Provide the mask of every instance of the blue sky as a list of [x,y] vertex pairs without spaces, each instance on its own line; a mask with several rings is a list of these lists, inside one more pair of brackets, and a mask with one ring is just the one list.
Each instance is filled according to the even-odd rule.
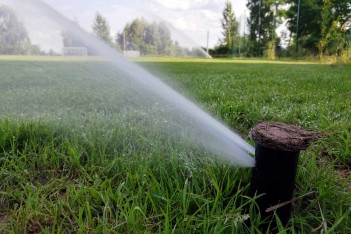
[[[166,21],[170,26],[173,38],[182,44],[188,46],[206,46],[207,31],[209,31],[210,39],[210,48],[216,45],[221,34],[221,26],[220,22],[222,10],[226,0],[42,0],[48,4],[68,18],[76,21],[82,27],[91,32],[92,21],[97,11],[106,17],[111,27],[111,33],[114,37],[117,32],[121,31],[126,23],[138,17],[143,17],[150,21]],[[231,0],[237,20],[243,22],[245,21],[244,13],[250,13],[246,10],[246,0]],[[49,36],[44,34],[44,32],[38,32],[39,25],[36,32],[31,33],[33,42],[42,40],[39,44],[44,44],[44,49],[50,48],[49,42],[55,47],[59,48],[58,42],[50,41],[42,41]],[[0,3],[10,4],[20,0],[0,0]],[[26,23],[30,31],[39,23]],[[37,0],[25,0],[28,2]],[[44,24],[41,28],[45,28]]]

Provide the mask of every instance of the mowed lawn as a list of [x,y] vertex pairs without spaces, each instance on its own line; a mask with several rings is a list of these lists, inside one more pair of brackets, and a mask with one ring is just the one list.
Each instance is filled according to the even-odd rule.
[[[149,116],[145,115],[147,107],[141,106],[142,111],[126,107],[125,96],[137,96],[136,90],[129,91],[123,82],[123,92],[117,87],[121,84],[114,80],[108,66],[100,59],[73,59],[51,58],[29,59],[25,57],[0,58],[0,233],[174,233],[258,233],[257,227],[261,221],[254,207],[254,201],[245,196],[249,185],[250,169],[227,164],[215,158],[209,158],[185,142],[177,143],[164,132],[156,130],[159,126],[157,113],[165,113],[159,109]],[[286,228],[280,227],[281,231],[300,233],[322,232],[327,233],[351,233],[351,189],[350,178],[351,156],[351,65],[333,66],[315,63],[254,60],[158,59],[143,58],[136,61],[141,65],[196,103],[247,139],[250,129],[261,120],[273,120],[298,125],[306,129],[321,133],[324,137],[301,154],[296,183],[296,197],[311,193],[295,201],[293,217]],[[247,227],[246,219],[252,220],[253,225]],[[166,113],[161,119],[169,117]]]

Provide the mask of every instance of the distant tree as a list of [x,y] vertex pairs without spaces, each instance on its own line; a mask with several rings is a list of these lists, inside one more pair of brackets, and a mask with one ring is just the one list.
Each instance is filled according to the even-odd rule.
[[295,39],[293,47],[294,45],[295,47],[297,42],[303,50],[310,55],[316,55],[318,51],[317,46],[318,42],[321,37],[320,25],[321,21],[321,17],[322,5],[321,7],[322,0],[310,0],[300,1],[301,5],[299,10],[298,0],[288,0],[287,2],[291,5],[287,12],[288,28]]
[[34,55],[43,55],[46,53],[42,51],[39,45],[29,45],[29,48],[25,49],[27,50],[27,54]]
[[264,16],[266,12],[265,8],[262,6],[264,0],[248,0],[247,5],[247,6],[250,11],[250,16],[248,19],[248,25],[250,30],[249,33],[250,50],[250,54],[254,56],[263,56],[264,44],[263,38],[265,33],[264,32],[267,25],[267,21]]
[[351,18],[351,0],[305,0],[301,1],[299,19],[297,19],[298,5],[298,0],[286,0],[290,7],[287,12],[288,28],[292,34],[295,40],[295,46],[297,42],[304,54],[305,55],[312,55],[339,54],[348,47],[348,30],[343,26],[348,24]]
[[95,18],[93,25],[93,30],[94,34],[104,41],[109,44],[112,44],[112,38],[110,32],[110,27],[107,21],[101,14],[97,12]]
[[269,50],[269,48],[276,48],[280,41],[276,34],[276,30],[282,22],[282,18],[285,16],[285,9],[278,7],[284,4],[284,0],[247,0],[247,6],[250,11],[250,17],[248,18],[249,34],[249,41],[250,51],[249,51],[252,56],[263,56],[265,51]]
[[31,46],[30,40],[26,31],[24,25],[19,22],[14,12],[9,8],[5,6],[0,6],[0,54],[4,54],[8,55],[13,54],[26,54],[30,52],[27,49]]
[[185,49],[180,46],[178,41],[175,41],[173,46],[173,50],[174,56],[179,57],[184,57],[186,56],[186,52]]
[[67,30],[63,30],[61,33],[63,45],[65,47],[84,47],[86,46],[69,31]]
[[222,34],[223,38],[220,39],[220,43],[222,48],[226,48],[227,52],[231,52],[233,49],[234,44],[234,40],[239,37],[239,25],[237,21],[236,20],[232,5],[230,1],[225,1],[225,6],[222,13],[221,26],[222,24]]
[[157,22],[150,23],[143,19],[136,19],[126,25],[121,33],[118,33],[117,36],[116,41],[120,48],[123,48],[123,50],[139,50],[142,55],[149,55],[168,56],[174,54],[178,51],[180,54],[179,45],[174,44],[171,38],[171,34],[166,24],[162,23],[155,23]]
[[148,23],[142,19],[136,19],[131,22],[132,23],[126,25],[124,30],[126,47],[127,50],[137,50],[144,51],[144,39],[145,33],[144,35],[146,24]]
[[160,55],[171,55],[172,51],[173,42],[171,38],[171,33],[169,29],[165,23],[161,22],[158,26],[158,32],[159,42],[157,46],[157,53]]
[[145,30],[144,40],[143,43],[145,43],[144,50],[145,50],[144,53],[150,55],[157,55],[158,53],[158,48],[161,42],[161,36],[159,33],[159,25],[156,23],[155,22],[150,24],[146,22],[144,22],[145,26],[144,30]]

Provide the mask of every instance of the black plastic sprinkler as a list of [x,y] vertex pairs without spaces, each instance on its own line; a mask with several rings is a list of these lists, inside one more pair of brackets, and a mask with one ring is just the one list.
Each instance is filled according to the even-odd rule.
[[[255,156],[256,164],[252,171],[251,183],[248,196],[253,197],[257,195],[263,195],[256,200],[261,216],[262,220],[265,220],[264,224],[260,226],[261,231],[273,231],[277,226],[274,217],[274,212],[278,216],[283,226],[287,224],[291,216],[292,202],[288,202],[292,200],[295,186],[295,180],[297,169],[299,155],[300,151],[305,149],[309,146],[311,141],[317,138],[316,134],[288,124],[276,122],[260,122],[251,130],[250,137],[256,144]],[[288,203],[272,211],[267,211],[267,209],[278,205],[286,202]]]

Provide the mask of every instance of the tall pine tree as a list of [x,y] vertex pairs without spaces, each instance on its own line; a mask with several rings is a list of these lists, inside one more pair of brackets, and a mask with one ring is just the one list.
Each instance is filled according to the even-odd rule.
[[23,54],[30,53],[31,45],[27,32],[23,24],[19,22],[13,10],[5,6],[0,5],[0,54],[12,55],[13,54]]
[[97,12],[94,23],[93,24],[93,28],[94,34],[104,41],[109,44],[112,44],[112,38],[110,32],[110,27],[106,20],[101,14]]
[[222,32],[223,38],[220,39],[221,46],[226,48],[227,52],[232,52],[234,48],[234,40],[239,37],[239,25],[237,21],[236,20],[232,5],[230,1],[226,1],[225,6],[224,10],[223,8],[221,23],[222,25]]
[[[250,47],[250,54],[253,56],[260,56],[264,55],[264,51],[268,49],[269,46],[274,47],[280,42],[276,35],[276,28],[278,28],[281,23],[281,18],[284,14],[284,10],[280,9],[279,5],[283,4],[284,0],[248,0],[247,6],[250,11],[250,16],[248,20],[248,25],[250,29],[249,35]],[[273,40],[274,45],[271,44]]]
[[174,44],[171,38],[171,33],[169,29],[165,23],[155,23],[157,22],[150,23],[142,18],[140,19],[136,19],[129,23],[124,27],[123,32],[117,34],[116,42],[122,48],[126,50],[138,50],[143,55],[171,56],[174,49]]

